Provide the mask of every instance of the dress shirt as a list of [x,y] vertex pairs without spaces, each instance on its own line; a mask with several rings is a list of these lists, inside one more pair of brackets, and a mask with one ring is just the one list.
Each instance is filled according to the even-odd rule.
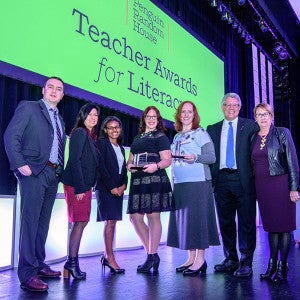
[[[56,130],[56,125],[54,117],[54,112],[57,110],[58,113],[58,109],[57,108],[53,109],[49,106],[45,100],[43,99],[44,104],[45,104],[49,114],[53,128],[54,132],[54,136],[51,150],[50,154],[49,161],[53,163],[57,163],[58,161],[58,140]],[[62,128],[61,123],[59,117],[57,119],[59,127],[62,134]]]

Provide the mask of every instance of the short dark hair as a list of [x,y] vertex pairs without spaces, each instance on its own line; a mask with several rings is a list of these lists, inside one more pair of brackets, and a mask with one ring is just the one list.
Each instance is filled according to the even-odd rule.
[[64,86],[64,83],[62,79],[56,76],[52,76],[48,78],[45,83],[44,86],[46,86],[47,81],[51,79],[54,79],[59,80]]

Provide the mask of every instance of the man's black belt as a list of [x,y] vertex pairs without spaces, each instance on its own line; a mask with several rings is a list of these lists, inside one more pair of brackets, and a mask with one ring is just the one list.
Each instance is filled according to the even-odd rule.
[[220,169],[221,172],[229,173],[230,174],[238,172],[238,170],[236,169],[226,168]]

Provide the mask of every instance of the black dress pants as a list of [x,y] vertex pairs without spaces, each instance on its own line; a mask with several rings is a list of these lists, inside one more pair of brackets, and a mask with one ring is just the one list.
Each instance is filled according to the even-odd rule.
[[[256,199],[254,194],[249,194],[245,193],[240,183],[238,171],[227,172],[220,170],[217,182],[215,186],[215,194],[217,211],[222,239],[225,258],[238,262],[239,260],[236,245],[238,230],[238,242],[239,250],[241,255],[240,262],[246,265],[252,266],[253,255],[256,244]],[[236,226],[236,215],[238,223]]]

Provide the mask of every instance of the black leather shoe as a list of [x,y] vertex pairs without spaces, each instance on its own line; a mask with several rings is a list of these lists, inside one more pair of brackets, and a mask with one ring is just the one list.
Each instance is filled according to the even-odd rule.
[[272,277],[272,282],[277,283],[282,283],[287,281],[288,266],[287,262],[285,262],[279,261],[278,264],[276,272],[273,278]]
[[269,279],[273,276],[276,271],[277,265],[277,260],[275,260],[271,258],[268,263],[268,267],[265,273],[260,274],[260,278],[263,279]]
[[186,276],[196,276],[200,273],[202,274],[200,275],[205,275],[206,273],[207,268],[207,264],[205,260],[204,263],[202,265],[199,269],[193,270],[189,269],[189,268],[184,271],[183,270],[183,275]]
[[59,271],[52,270],[48,265],[46,265],[41,269],[37,272],[38,276],[43,277],[50,277],[54,278],[59,277],[61,276],[61,272]]
[[177,272],[181,273],[189,268],[192,264],[185,266],[184,265],[177,267],[176,268],[176,272]]
[[239,262],[234,261],[227,259],[226,259],[220,264],[218,264],[214,266],[215,271],[218,272],[233,272],[238,269],[239,265]]
[[101,257],[102,271],[104,271],[106,266],[109,268],[112,273],[121,274],[125,272],[125,269],[117,268],[119,269],[114,268],[113,266],[109,264],[108,260],[106,259],[104,255]]
[[252,275],[253,272],[251,267],[247,265],[241,264],[239,268],[235,271],[233,275],[240,278],[244,277],[248,277]]
[[153,268],[153,272],[156,273],[158,272],[159,265],[160,263],[160,259],[157,253],[153,254],[148,254],[145,262],[143,265],[139,265],[137,269],[137,272],[140,273],[149,273],[152,268]]
[[64,278],[68,278],[70,277],[70,273],[73,277],[73,278],[81,280],[86,279],[86,272],[82,272],[80,269],[79,263],[78,261],[78,257],[73,257],[69,256],[64,266],[64,270],[63,275]]
[[44,292],[48,290],[48,285],[44,282],[37,276],[33,276],[26,281],[21,283],[21,288],[26,289],[31,291]]

